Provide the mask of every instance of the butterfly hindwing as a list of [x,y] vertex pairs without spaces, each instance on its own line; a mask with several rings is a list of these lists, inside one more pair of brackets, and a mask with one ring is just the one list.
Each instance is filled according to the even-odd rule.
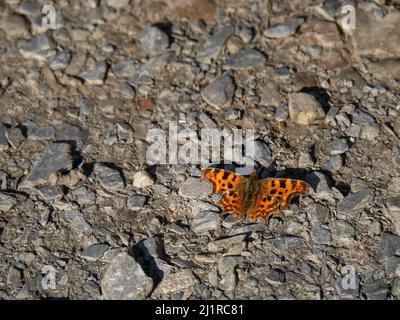
[[202,179],[211,182],[213,186],[213,193],[221,193],[228,190],[240,190],[243,184],[247,178],[246,178],[228,170],[212,168],[208,168],[202,171]]
[[291,198],[296,195],[303,194],[308,194],[309,186],[305,181],[283,178],[268,178],[262,180],[261,192],[270,196],[277,199],[279,203],[280,208],[284,208],[288,205]]

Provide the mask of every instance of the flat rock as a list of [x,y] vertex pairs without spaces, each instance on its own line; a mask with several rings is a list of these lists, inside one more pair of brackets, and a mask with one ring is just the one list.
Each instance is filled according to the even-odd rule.
[[201,94],[203,98],[206,102],[212,106],[219,108],[230,104],[232,100],[234,93],[235,89],[235,85],[231,76],[229,75],[224,75],[210,84],[202,90]]
[[195,218],[191,220],[190,227],[191,225],[191,230],[197,234],[206,232],[217,229],[220,223],[220,218],[218,213],[217,212],[209,211],[204,211],[198,213]]
[[203,46],[197,54],[197,58],[204,61],[209,61],[217,58],[221,50],[224,45],[234,32],[234,27],[230,25],[223,27],[214,34],[209,37]]
[[17,204],[17,199],[14,197],[10,195],[3,193],[0,192],[0,211],[2,211],[4,212],[9,210]]
[[129,197],[127,201],[127,205],[128,209],[133,210],[138,210],[143,207],[144,207],[145,204],[147,199],[146,196],[142,195],[134,195],[130,197]]
[[211,184],[201,180],[197,178],[190,177],[184,181],[181,185],[178,192],[180,196],[184,197],[185,198],[191,198],[195,199],[204,198],[211,194],[212,190],[212,186]]
[[49,126],[50,127],[43,127],[39,128],[36,130],[30,135],[29,134],[29,139],[34,140],[53,140],[55,137],[55,132],[54,128]]
[[330,244],[331,240],[331,232],[326,228],[322,226],[324,225],[318,225],[314,227],[313,227],[311,231],[311,237],[316,244],[322,245],[326,245]]
[[291,120],[298,124],[303,125],[308,125],[312,123],[318,119],[322,119],[325,115],[325,113],[319,102],[317,101],[315,97],[309,94],[300,92],[298,93],[291,93],[289,96],[289,106],[288,104],[289,112],[289,116]]
[[41,61],[45,61],[49,58],[55,54],[55,51],[51,48],[49,40],[45,34],[40,34],[42,35],[34,36],[30,41],[24,40],[19,40],[18,43],[19,50],[22,56],[27,59],[35,59]]
[[106,63],[104,62],[97,62],[93,69],[82,71],[79,75],[85,82],[86,84],[91,85],[102,85],[104,82],[106,77],[107,67]]
[[70,145],[66,143],[51,143],[46,146],[39,161],[36,164],[30,173],[22,183],[20,186],[22,188],[32,188],[40,185],[44,185],[48,183],[48,179],[51,173],[56,172],[63,169],[68,170],[72,169],[73,164],[72,159],[70,152]]
[[335,139],[330,145],[331,150],[330,151],[331,155],[339,155],[345,153],[349,148],[349,146],[346,140],[347,139]]
[[380,279],[374,281],[370,283],[364,284],[362,288],[363,293],[365,294],[368,300],[384,300],[387,298],[388,292],[388,286],[385,281],[385,279]]
[[385,269],[388,274],[396,274],[398,277],[400,274],[399,266],[400,264],[400,258],[399,254],[400,242],[400,237],[386,232],[382,234],[375,257],[376,261],[384,263]]
[[353,239],[355,234],[355,230],[354,226],[343,220],[337,219],[335,220],[330,222],[329,225],[331,231],[333,236],[336,238],[341,239]]
[[91,227],[86,221],[83,216],[81,212],[73,210],[66,210],[61,212],[60,213],[60,219],[66,223],[69,227],[77,233],[80,234],[90,235],[92,233],[92,229]]
[[93,244],[86,248],[81,252],[81,256],[85,258],[86,259],[94,261],[100,259],[108,249],[109,247],[109,245],[105,244]]
[[141,50],[148,55],[153,55],[160,54],[168,48],[169,44],[169,40],[168,35],[156,27],[146,27],[140,31],[139,38]]
[[114,190],[123,190],[125,186],[124,180],[122,179],[120,171],[116,169],[111,168],[103,164],[95,164],[94,171],[95,174],[97,178],[100,183],[105,189]]
[[134,258],[130,256],[126,252],[122,252],[115,257],[109,266],[101,281],[101,288],[105,299],[112,300],[142,300],[148,297],[152,290],[154,285],[152,278],[147,276],[138,262],[136,262]]
[[244,243],[246,236],[246,234],[240,234],[230,237],[221,239],[208,243],[208,250],[211,252],[216,252],[225,250],[229,250],[232,247],[239,244]]
[[296,31],[299,26],[304,22],[304,18],[292,18],[286,22],[272,26],[267,29],[264,31],[264,35],[269,38],[276,38],[274,39],[284,38],[293,35]]
[[7,150],[9,147],[9,145],[6,136],[6,131],[5,127],[0,124],[0,152],[3,151]]
[[229,58],[224,68],[233,69],[245,69],[252,68],[256,67],[265,63],[266,59],[265,55],[259,51],[255,49],[250,48],[246,48],[241,50]]
[[337,208],[338,213],[343,214],[355,214],[360,211],[364,209],[367,205],[374,191],[374,189],[370,188],[365,188],[359,191],[348,195],[342,200],[338,203]]
[[157,292],[158,290],[163,294],[169,294],[175,292],[182,291],[191,287],[197,284],[198,282],[191,270],[188,269],[178,270],[178,271],[174,273],[170,273],[163,277],[162,282],[158,285]]
[[135,173],[133,177],[133,186],[137,188],[145,188],[153,185],[154,184],[154,180],[147,172],[143,171],[139,171]]

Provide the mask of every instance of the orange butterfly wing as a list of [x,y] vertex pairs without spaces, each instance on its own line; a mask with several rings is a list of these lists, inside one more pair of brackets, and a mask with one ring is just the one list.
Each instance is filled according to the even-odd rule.
[[262,180],[259,194],[258,194],[253,208],[247,216],[248,220],[255,220],[262,217],[266,222],[272,214],[288,205],[292,197],[299,194],[307,194],[310,187],[305,181],[281,178],[268,178]]
[[244,213],[243,210],[244,188],[247,178],[228,170],[212,168],[208,168],[202,171],[202,179],[211,182],[213,186],[213,193],[222,194],[219,204],[222,208],[224,212],[229,212],[236,216],[243,218]]

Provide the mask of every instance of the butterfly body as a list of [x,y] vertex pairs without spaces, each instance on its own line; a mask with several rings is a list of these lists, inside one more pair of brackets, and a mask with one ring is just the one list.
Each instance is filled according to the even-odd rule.
[[209,168],[202,171],[202,179],[213,183],[213,193],[222,194],[219,203],[224,212],[229,212],[242,219],[253,221],[261,218],[267,221],[272,214],[287,206],[290,200],[294,195],[307,193],[309,189],[309,185],[305,181],[282,178],[275,178],[259,179],[255,171],[247,178],[230,171],[221,169]]

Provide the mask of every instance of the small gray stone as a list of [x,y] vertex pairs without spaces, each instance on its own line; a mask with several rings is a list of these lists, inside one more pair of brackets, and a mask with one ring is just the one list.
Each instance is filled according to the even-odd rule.
[[210,252],[217,252],[221,251],[228,250],[231,248],[236,245],[243,244],[244,246],[245,242],[246,234],[240,234],[234,236],[217,240],[208,243],[207,247]]
[[199,119],[203,124],[205,128],[217,128],[217,124],[206,114],[202,112],[199,117]]
[[66,51],[59,53],[51,62],[50,64],[50,68],[53,70],[61,70],[65,69],[68,65],[71,59],[71,55],[70,52]]
[[[35,16],[40,15],[41,11],[41,5],[35,1],[23,1],[17,10],[18,12],[24,15],[31,16]],[[19,2],[14,1],[14,4]]]
[[293,35],[296,31],[299,26],[304,22],[304,18],[293,18],[288,21],[284,23],[276,25],[273,26],[265,30],[264,35],[269,38],[276,38],[274,39],[284,38]]
[[148,55],[155,55],[159,54],[163,52],[168,48],[169,44],[169,40],[168,35],[156,27],[146,27],[142,29],[139,35],[140,42],[140,46],[143,52]]
[[355,124],[351,124],[345,131],[345,134],[350,137],[358,138],[361,130],[361,126]]
[[131,126],[127,123],[117,123],[116,128],[117,126],[117,133],[120,140],[126,143],[132,143],[134,138],[134,132]]
[[353,239],[355,234],[355,230],[354,226],[347,222],[346,221],[337,219],[338,220],[331,221],[329,224],[330,229],[332,233],[333,237],[341,239]]
[[190,177],[184,181],[181,185],[178,192],[180,196],[184,197],[185,198],[189,198],[198,199],[206,197],[212,192],[212,186],[211,184],[196,178]]
[[0,124],[0,152],[3,151],[7,150],[9,147],[6,137],[6,131],[5,127]]
[[84,234],[89,235],[93,232],[91,227],[86,221],[81,213],[82,212],[71,210],[65,210],[60,213],[60,219],[70,226],[70,228],[79,234],[83,233]]
[[130,0],[107,0],[107,5],[115,9],[119,9],[124,7],[128,5]]
[[50,127],[43,127],[39,128],[29,136],[30,139],[35,140],[54,140],[55,136],[55,132],[54,128],[49,126]]
[[349,146],[346,140],[347,139],[335,139],[330,145],[331,149],[330,151],[331,155],[339,155],[345,153],[349,148]]
[[301,168],[306,168],[310,167],[314,165],[314,161],[310,152],[309,151],[305,151],[301,153],[298,159],[298,166]]
[[288,110],[288,106],[289,105],[285,104],[276,109],[275,114],[275,120],[279,122],[281,122],[286,121],[289,115]]
[[113,65],[112,68],[113,73],[119,78],[128,78],[134,76],[138,72],[140,68],[140,64],[137,63],[131,59],[127,59]]
[[343,160],[341,155],[340,154],[332,157],[323,165],[323,169],[329,171],[334,172],[339,170],[343,165]]
[[314,224],[323,224],[328,222],[329,220],[330,214],[329,209],[325,206],[321,204],[317,203],[313,203],[309,208],[307,211],[308,217],[311,223]]
[[391,291],[393,295],[399,298],[400,296],[400,277],[395,278],[392,282],[391,287]]
[[7,180],[8,174],[4,171],[0,169],[0,190],[6,190],[7,188]]
[[353,193],[348,195],[339,202],[337,206],[338,213],[343,214],[356,214],[365,208],[369,201],[374,191],[374,189],[370,188],[365,188],[355,193]]
[[250,48],[246,48],[241,50],[232,56],[227,62],[225,66],[226,68],[231,69],[245,69],[252,68],[256,67],[265,63],[266,59],[265,55],[259,51],[255,49]]
[[63,169],[68,170],[72,169],[72,159],[70,153],[70,145],[66,143],[52,143],[47,145],[39,161],[34,167],[31,172],[26,178],[21,185],[22,188],[31,188],[36,186],[43,185],[48,183],[48,179],[51,173],[56,172]]
[[135,173],[133,177],[133,186],[137,188],[145,188],[153,185],[154,183],[154,181],[152,177],[145,171],[139,171]]
[[115,257],[109,266],[101,281],[101,288],[105,299],[116,300],[142,300],[148,297],[152,290],[154,285],[152,278],[148,277],[143,270],[139,263],[136,262],[134,258],[130,256],[126,253],[122,252]]
[[285,282],[285,275],[283,271],[279,269],[272,269],[268,274],[266,278],[266,281],[272,284],[280,284]]
[[353,114],[352,115],[352,121],[357,124],[374,124],[375,122],[374,118],[368,114],[360,110],[358,110]]
[[125,184],[121,176],[121,173],[117,170],[109,167],[103,164],[95,164],[94,168],[94,172],[97,178],[100,183],[105,189],[116,190],[123,190],[125,186]]
[[81,206],[94,203],[96,198],[96,195],[94,191],[84,186],[83,186],[71,191],[68,193],[68,197],[74,201],[75,201]]
[[104,82],[106,77],[107,67],[106,63],[104,62],[98,62],[93,69],[84,71],[79,74],[80,77],[89,85],[102,85]]
[[324,225],[319,225],[314,227],[313,227],[311,231],[311,236],[314,242],[320,245],[326,245],[330,244],[331,240],[331,232],[325,227],[322,226]]
[[388,287],[385,281],[385,279],[380,279],[364,285],[362,288],[363,293],[365,294],[368,300],[384,300],[387,298],[388,292]]
[[194,233],[198,234],[214,230],[219,227],[220,219],[219,215],[217,212],[207,211],[202,211],[204,212],[199,212],[194,219],[193,218],[190,224],[191,228],[191,229]]
[[0,192],[0,211],[7,211],[9,210],[17,204],[17,200],[13,196],[3,193]]
[[379,129],[377,126],[373,125],[365,125],[361,128],[360,137],[361,139],[365,139],[366,140],[371,141],[379,137],[380,133]]
[[45,33],[34,37],[30,41],[24,40],[18,41],[18,45],[20,52],[24,58],[28,59],[33,58],[41,61],[45,61],[55,53],[55,51],[51,49],[50,43]]
[[146,196],[140,195],[134,195],[130,197],[129,197],[127,201],[127,205],[128,209],[133,210],[138,210],[145,206],[146,200]]
[[9,288],[13,288],[20,282],[22,278],[22,274],[20,270],[12,266],[12,268],[11,266],[7,275],[7,279],[6,281],[7,285]]
[[264,167],[268,167],[271,163],[272,158],[272,154],[270,148],[262,141],[258,141],[258,140],[254,142],[254,160],[261,164]]
[[223,27],[211,36],[207,40],[202,49],[198,52],[197,56],[198,60],[209,61],[212,59],[216,59],[218,56],[222,48],[226,42],[234,32],[234,27],[229,25]]
[[108,249],[110,247],[106,244],[93,244],[86,248],[81,252],[81,256],[89,260],[93,260],[94,261],[100,259]]
[[22,133],[21,129],[17,127],[6,130],[6,136],[7,140],[11,146],[15,149],[17,149],[25,139],[24,135]]
[[305,180],[310,183],[311,186],[315,188],[310,191],[317,199],[325,200],[329,202],[333,202],[333,193],[329,185],[328,181],[328,177],[324,174],[320,172],[314,172],[314,173],[306,175],[306,179]]
[[275,248],[281,250],[285,250],[289,248],[294,247],[302,243],[304,243],[304,239],[300,237],[292,236],[283,236],[268,240]]
[[400,243],[400,237],[389,233],[383,233],[380,240],[377,252],[376,251],[375,259],[379,262],[383,262],[385,266],[386,271],[389,275],[392,274],[398,273],[398,268],[400,264],[400,257],[399,253]]
[[37,194],[43,199],[48,201],[50,200],[54,200],[61,199],[64,195],[60,186],[45,186],[43,187],[38,187],[36,190]]
[[305,93],[300,92],[298,93],[291,93],[289,96],[289,115],[292,121],[298,124],[303,125],[308,125],[315,121],[315,120],[323,118],[325,116],[325,112],[317,100],[312,95]]
[[[248,225],[235,229],[234,229],[229,232],[229,236],[233,236],[241,234],[245,234],[249,235],[254,232],[266,233],[268,230],[267,226],[263,223],[257,223]],[[236,223],[238,220],[236,217],[235,219]],[[224,222],[226,220],[225,218]]]
[[231,76],[226,74],[220,78],[216,80],[203,89],[201,93],[202,96],[205,101],[212,106],[219,108],[230,104],[232,100],[234,93],[235,89],[235,85]]
[[165,276],[162,280],[157,289],[163,294],[169,294],[175,292],[182,291],[193,286],[199,282],[197,280],[190,269],[182,269],[174,273],[170,273]]

